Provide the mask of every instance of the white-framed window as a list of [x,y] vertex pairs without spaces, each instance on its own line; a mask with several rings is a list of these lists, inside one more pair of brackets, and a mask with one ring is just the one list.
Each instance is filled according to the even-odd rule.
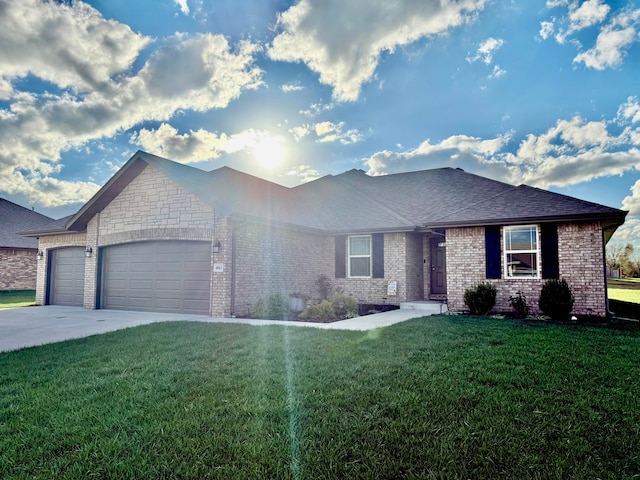
[[540,273],[539,230],[537,225],[524,225],[520,226],[507,226],[503,227],[503,234],[504,270],[506,278],[540,278]]
[[371,274],[372,248],[370,235],[361,235],[357,236],[348,236],[348,257],[349,277],[355,277],[370,278]]

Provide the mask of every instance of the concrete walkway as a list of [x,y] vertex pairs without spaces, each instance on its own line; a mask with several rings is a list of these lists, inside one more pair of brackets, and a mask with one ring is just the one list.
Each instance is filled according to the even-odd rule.
[[80,307],[50,306],[27,307],[11,309],[0,309],[0,352],[57,342],[94,335],[136,326],[159,322],[178,321],[193,321],[211,323],[232,323],[258,326],[269,325],[285,325],[299,327],[311,327],[325,329],[364,331],[387,326],[422,316],[442,313],[443,305],[424,302],[417,307],[411,307],[329,323],[266,320],[212,317],[199,315],[159,313],[112,310],[87,310]]

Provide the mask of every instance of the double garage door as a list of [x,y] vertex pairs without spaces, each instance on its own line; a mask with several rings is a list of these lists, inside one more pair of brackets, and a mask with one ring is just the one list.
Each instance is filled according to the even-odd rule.
[[209,314],[210,306],[211,260],[211,244],[207,242],[165,241],[151,241],[105,247],[102,251],[100,308],[178,313]]

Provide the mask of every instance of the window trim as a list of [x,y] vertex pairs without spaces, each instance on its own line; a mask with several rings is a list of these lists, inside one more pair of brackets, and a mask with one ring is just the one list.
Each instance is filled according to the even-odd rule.
[[[373,260],[373,254],[372,235],[352,235],[347,237],[347,256],[348,274],[348,278],[353,278],[368,279],[372,278],[373,268],[372,262]],[[369,255],[352,255],[351,250],[351,238],[368,238],[369,242]],[[366,275],[352,275],[351,268],[352,267],[351,262],[352,258],[369,258],[369,274],[365,276]]]
[[[541,253],[540,230],[540,226],[536,224],[525,224],[521,225],[514,225],[504,226],[502,232],[503,266],[504,278],[508,280],[539,279],[542,279],[541,268]],[[508,255],[514,253],[531,253],[536,255],[536,272],[534,276],[509,276],[508,260]],[[536,236],[536,249],[520,250],[507,250],[507,231],[518,228],[535,228]]]

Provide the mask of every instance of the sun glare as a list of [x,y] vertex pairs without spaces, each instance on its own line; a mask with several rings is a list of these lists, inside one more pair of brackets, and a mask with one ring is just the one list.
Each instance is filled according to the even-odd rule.
[[284,160],[285,155],[284,140],[282,137],[269,137],[262,140],[253,147],[252,152],[257,163],[266,168],[273,169],[280,165]]

